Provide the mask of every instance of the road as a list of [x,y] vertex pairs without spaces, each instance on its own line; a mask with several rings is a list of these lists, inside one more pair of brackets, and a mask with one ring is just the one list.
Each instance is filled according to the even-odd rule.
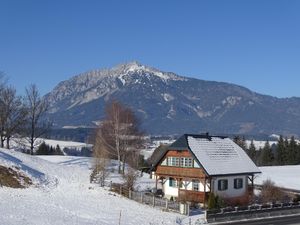
[[300,225],[300,215],[296,215],[298,216],[290,216],[282,217],[272,218],[257,220],[248,221],[238,222],[231,222],[226,224],[241,225]]

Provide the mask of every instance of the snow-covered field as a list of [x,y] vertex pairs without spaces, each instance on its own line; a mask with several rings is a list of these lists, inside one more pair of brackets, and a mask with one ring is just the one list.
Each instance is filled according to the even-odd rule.
[[[55,140],[42,138],[38,138],[35,143],[35,147],[38,147],[41,143],[45,142],[46,144],[50,146],[55,147],[58,145],[59,145],[61,149],[66,148],[80,149],[85,147],[90,148],[93,146],[91,144],[87,144],[82,142],[66,141]],[[11,147],[13,148],[17,148],[26,146],[28,149],[30,145],[28,142],[25,138],[12,138],[11,141]]]
[[260,171],[261,170],[262,174],[258,175],[254,182],[257,184],[262,184],[263,181],[269,179],[276,183],[275,184],[275,185],[281,187],[293,189],[300,190],[300,165],[297,165],[293,166],[277,166],[259,167]]
[[[32,156],[10,150],[0,149],[0,164],[8,166],[17,166],[29,176],[33,180],[35,185],[26,189],[13,189],[4,187],[0,188],[0,224],[11,225],[50,225],[54,224],[58,225],[62,224],[67,225],[112,224],[110,225],[119,224],[126,225],[149,224],[176,224],[176,219],[183,217],[179,214],[164,212],[158,209],[143,205],[119,196],[95,185],[89,184],[89,177],[92,158],[63,156]],[[147,184],[147,179],[142,177],[141,184]],[[148,180],[149,184],[153,181]]]

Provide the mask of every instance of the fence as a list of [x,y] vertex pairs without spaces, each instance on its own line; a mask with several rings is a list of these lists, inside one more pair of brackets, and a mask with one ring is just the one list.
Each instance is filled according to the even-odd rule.
[[245,207],[234,207],[225,208],[218,210],[210,210],[206,211],[206,218],[207,222],[221,222],[246,219],[259,218],[274,216],[288,215],[295,214],[300,214],[300,202],[291,202],[289,203],[280,203],[272,204],[256,205],[252,205]]
[[109,187],[110,191],[112,191],[117,193],[127,198],[143,204],[145,204],[154,207],[161,208],[162,210],[175,212],[180,213],[180,204],[177,202],[168,200],[168,199],[155,196],[155,193],[149,192],[143,192],[133,191],[118,183],[108,182],[104,182],[105,186]]

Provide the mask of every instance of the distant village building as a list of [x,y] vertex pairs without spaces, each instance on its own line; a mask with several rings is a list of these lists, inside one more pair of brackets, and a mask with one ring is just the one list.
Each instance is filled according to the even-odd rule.
[[244,151],[229,138],[221,136],[210,136],[208,133],[203,135],[185,134],[169,146],[156,153],[154,157],[153,164],[154,177],[156,180],[156,188],[158,182],[161,182],[165,197],[176,199],[180,201],[185,201],[205,204],[208,199],[209,193],[212,192],[217,195],[230,202],[246,202],[253,193],[253,188],[254,174],[261,173],[257,167]]

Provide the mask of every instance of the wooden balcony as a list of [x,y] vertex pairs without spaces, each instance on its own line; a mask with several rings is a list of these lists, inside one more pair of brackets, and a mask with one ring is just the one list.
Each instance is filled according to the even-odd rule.
[[184,190],[180,189],[179,192],[179,200],[181,201],[185,201],[197,203],[203,203],[208,200],[209,192],[204,192],[188,190]]
[[182,178],[189,178],[193,179],[196,178],[200,178],[204,179],[205,178],[205,174],[203,170],[200,168],[184,168],[180,167],[162,166],[157,166],[156,172],[156,176],[157,175],[161,177],[165,177]]

